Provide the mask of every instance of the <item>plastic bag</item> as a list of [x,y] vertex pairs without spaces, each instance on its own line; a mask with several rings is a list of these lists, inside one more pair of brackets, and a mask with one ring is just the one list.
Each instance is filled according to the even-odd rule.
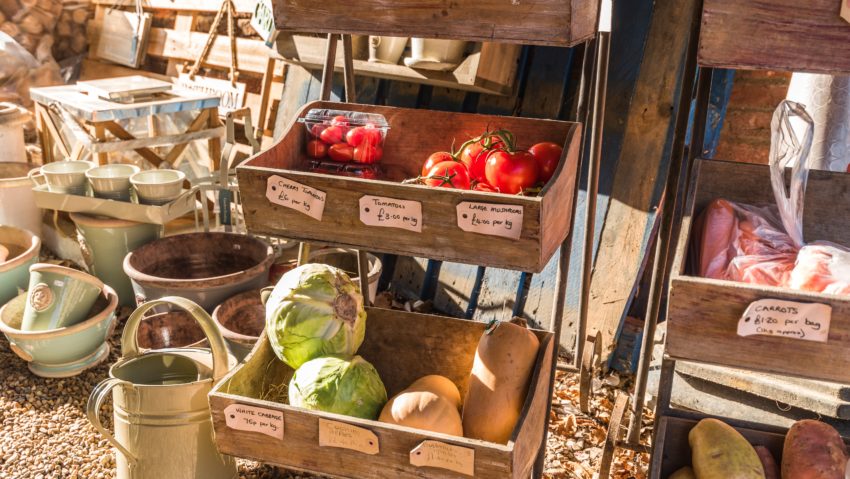
[[[814,122],[807,113],[804,105],[784,99],[779,105],[772,116],[771,129],[770,166],[772,188],[782,222],[786,231],[798,248],[804,246],[802,227],[803,205],[809,169],[810,153],[812,143]],[[787,167],[791,167],[790,189],[786,188],[785,171]]]
[[850,294],[850,249],[828,242],[815,242],[803,247],[799,252],[795,266],[791,274],[789,286],[794,289],[832,294]]
[[757,207],[736,203],[722,199],[712,201],[699,218],[695,234],[699,247],[697,254],[700,276],[711,278],[774,286],[787,286],[798,251],[791,238],[783,230],[775,207]]
[[42,64],[17,42],[7,34],[0,32],[0,101],[9,101],[28,106],[32,103],[29,96],[30,87],[54,85],[62,83],[59,73],[59,66],[51,59]]

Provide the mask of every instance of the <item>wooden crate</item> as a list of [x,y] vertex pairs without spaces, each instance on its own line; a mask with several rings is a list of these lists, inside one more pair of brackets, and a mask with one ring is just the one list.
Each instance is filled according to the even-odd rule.
[[[557,121],[433,111],[315,101],[303,107],[297,117],[302,117],[313,107],[378,113],[385,116],[391,128],[385,143],[382,165],[391,181],[380,181],[329,175],[296,170],[303,165],[305,134],[303,125],[293,120],[283,138],[270,149],[254,157],[237,168],[247,228],[254,233],[277,235],[303,241],[316,241],[377,252],[414,256],[533,272],[541,271],[568,233],[572,213],[581,128],[580,124]],[[565,144],[565,153],[554,176],[538,196],[530,197],[401,184],[400,180],[417,176],[423,163],[432,152],[450,149],[454,138],[456,147],[466,139],[479,134],[489,128],[506,128],[512,130],[525,148],[542,140]],[[475,202],[523,208],[522,235],[517,239],[463,231],[458,225],[456,206],[463,202]],[[367,225],[360,221],[360,200],[366,195],[421,203],[421,232]],[[299,211],[271,203],[265,196],[271,177],[281,177],[325,193],[324,213],[320,221]]]
[[[671,277],[666,352],[673,358],[705,362],[738,368],[845,383],[850,383],[850,356],[846,353],[850,345],[850,297],[806,292],[785,288],[762,286],[693,276],[687,262],[693,221],[712,200],[719,198],[750,204],[774,204],[768,166],[707,160],[699,160],[695,163],[691,191],[683,220]],[[832,307],[831,323],[827,343],[772,336],[737,336],[737,325],[743,313],[752,302],[761,299],[776,299],[806,303],[821,303]],[[806,241],[821,240],[847,244],[850,213],[850,175],[825,171],[810,171],[805,202],[804,237]]]
[[[354,58],[355,74],[372,77],[411,82],[488,94],[508,95],[513,94],[521,46],[516,44],[495,43],[485,42],[479,46],[452,71],[431,71],[411,68],[404,65],[371,62]],[[278,35],[277,44],[278,53],[283,61],[303,66],[310,69],[321,69],[324,63],[327,38],[312,35],[283,33]],[[337,71],[342,71],[344,61],[342,49],[338,48],[336,65]]]
[[538,0],[531,2],[510,2],[502,0],[457,0],[450,2],[439,0],[360,0],[354,9],[351,2],[343,0],[327,0],[319,2],[308,0],[273,0],[276,25],[279,30],[301,32],[341,33],[406,37],[445,38],[474,41],[489,41],[558,46],[572,46],[588,39],[596,33],[599,0]]
[[850,74],[850,24],[840,17],[841,2],[834,0],[808,0],[804,2],[796,0],[705,0],[699,49],[699,64],[711,67],[800,71],[834,74]]
[[[664,415],[658,418],[659,422],[654,440],[652,457],[649,476],[650,479],[667,479],[674,472],[683,467],[691,465],[691,451],[688,440],[688,433],[702,418],[715,417],[696,413],[683,413],[681,418],[674,415]],[[779,427],[757,424],[717,417],[741,433],[751,444],[765,446],[770,450],[779,465],[781,461],[784,440],[787,430]]]
[[[209,397],[217,445],[222,453],[291,468],[339,477],[373,478],[400,477],[454,478],[471,476],[443,469],[411,466],[411,451],[427,440],[459,447],[474,455],[474,478],[528,478],[547,424],[546,403],[551,377],[550,367],[553,353],[552,333],[535,330],[541,345],[522,414],[508,444],[499,444],[436,433],[341,415],[311,411],[264,399],[272,388],[289,382],[294,371],[276,358],[264,334],[247,360],[215,386]],[[365,340],[358,353],[375,366],[391,397],[425,374],[441,374],[451,379],[465,396],[477,344],[486,327],[483,323],[367,307],[368,320]],[[372,455],[349,449],[319,446],[319,423],[328,419],[368,430],[376,436],[378,452]],[[263,408],[283,416],[283,438],[279,439],[255,432],[233,429],[227,426],[224,409],[234,404]]]

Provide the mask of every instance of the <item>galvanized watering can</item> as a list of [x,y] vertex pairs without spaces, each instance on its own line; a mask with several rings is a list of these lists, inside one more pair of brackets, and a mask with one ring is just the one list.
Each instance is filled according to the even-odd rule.
[[[122,358],[111,367],[108,378],[94,388],[87,404],[87,415],[90,422],[120,453],[116,455],[117,479],[229,479],[238,477],[234,458],[219,454],[215,446],[207,396],[213,385],[228,372],[228,350],[220,333],[209,315],[195,303],[184,298],[167,297],[145,303],[130,315],[122,335]],[[176,306],[188,312],[198,321],[210,343],[210,349],[182,348],[140,351],[137,340],[137,331],[144,315],[158,306]],[[99,410],[111,390],[113,399],[115,436],[111,434],[100,421]]]

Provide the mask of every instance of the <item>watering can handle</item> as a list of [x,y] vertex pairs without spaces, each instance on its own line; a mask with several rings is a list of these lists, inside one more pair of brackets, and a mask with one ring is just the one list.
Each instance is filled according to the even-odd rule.
[[139,460],[127,448],[122,445],[102,423],[100,419],[100,410],[110,391],[115,387],[125,382],[116,378],[107,378],[98,384],[92,392],[87,402],[86,413],[88,419],[98,432],[123,454],[130,463],[134,464]]
[[188,313],[198,322],[210,344],[213,361],[213,379],[218,382],[228,371],[228,349],[219,330],[207,312],[198,305],[190,300],[180,297],[171,296],[146,302],[136,309],[130,316],[124,329],[121,342],[122,346],[122,354],[124,358],[132,358],[140,355],[144,352],[138,347],[137,332],[141,322],[147,312],[158,306],[166,305],[179,307]]

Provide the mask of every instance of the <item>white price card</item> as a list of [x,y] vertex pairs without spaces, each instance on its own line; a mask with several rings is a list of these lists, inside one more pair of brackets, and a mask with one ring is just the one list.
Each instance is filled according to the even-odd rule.
[[523,206],[472,202],[462,202],[457,205],[457,224],[464,231],[516,239],[520,238],[522,232],[524,211]]
[[463,447],[432,440],[425,440],[409,452],[409,458],[410,464],[419,467],[427,466],[445,469],[474,477],[474,449]]
[[279,439],[283,439],[284,433],[284,420],[282,411],[278,411],[239,404],[238,403],[227,406],[224,411],[227,426],[232,429],[246,431],[256,432],[270,436]]
[[319,221],[321,221],[325,205],[326,193],[277,175],[273,175],[268,178],[267,183],[266,197],[271,202],[303,213]]
[[359,199],[360,213],[360,221],[365,224],[371,226],[398,228],[413,231],[418,233],[422,231],[422,209],[421,202],[366,195]]
[[271,0],[258,0],[254,9],[250,24],[265,42],[267,46],[272,46],[276,35],[272,3]]
[[737,335],[741,336],[762,335],[783,337],[802,340],[820,342],[827,342],[828,338],[831,318],[831,306],[817,303],[804,303],[774,299],[763,299],[752,302],[747,308],[738,323]]
[[364,428],[341,422],[319,418],[319,445],[322,447],[332,447],[343,448],[353,450],[367,454],[374,455],[379,453],[379,441],[377,436],[371,431]]

